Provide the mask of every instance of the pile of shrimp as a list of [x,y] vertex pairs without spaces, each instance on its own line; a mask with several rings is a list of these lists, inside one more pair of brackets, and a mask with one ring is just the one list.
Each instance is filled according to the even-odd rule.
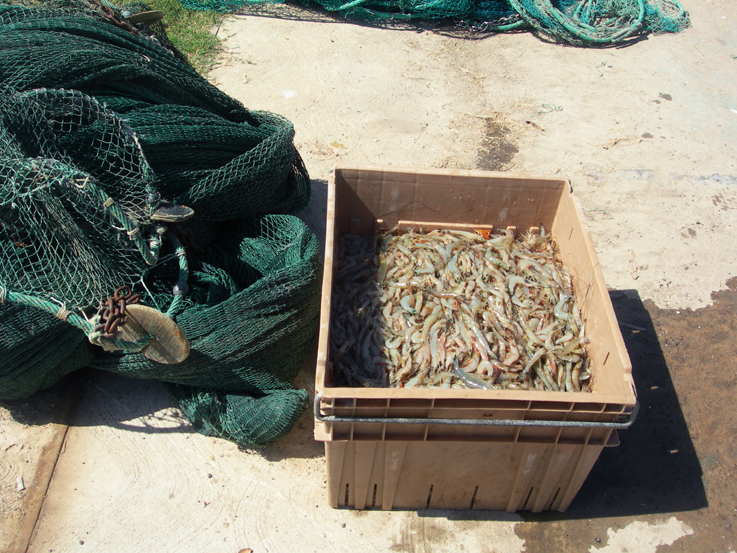
[[342,235],[331,308],[331,359],[333,363],[335,385],[344,386],[507,389],[588,392],[591,376],[585,346],[588,342],[570,275],[560,260],[554,242],[542,227],[538,233],[529,231],[517,239],[510,229],[493,235],[486,231],[469,232],[450,230],[396,234],[396,229],[374,236]]

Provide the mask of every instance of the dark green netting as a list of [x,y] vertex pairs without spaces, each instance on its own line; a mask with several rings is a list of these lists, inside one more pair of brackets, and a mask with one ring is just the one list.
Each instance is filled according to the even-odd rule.
[[[260,218],[256,231],[247,234],[234,231],[208,248],[208,260],[214,264],[199,262],[200,270],[192,270],[189,281],[191,306],[177,317],[177,323],[188,337],[192,351],[184,362],[171,365],[161,365],[135,353],[98,355],[91,366],[135,377],[145,377],[155,370],[158,379],[174,383],[255,394],[266,390],[289,389],[314,338],[314,324],[318,317],[320,293],[320,254],[316,238],[298,218],[286,215],[271,215]],[[269,367],[268,371],[259,370],[265,366]]]
[[[197,431],[206,435],[222,437],[240,443],[251,444],[255,447],[267,445],[287,434],[295,425],[303,411],[308,398],[307,392],[303,390],[286,390],[270,393],[258,399],[254,399],[246,396],[226,395],[213,390],[194,389],[181,386],[172,386],[172,393],[179,401],[182,409]],[[218,421],[218,425],[213,425],[211,421]]]
[[[177,396],[187,398],[182,407],[198,429],[252,446],[266,445],[289,430],[305,410],[307,392],[294,390],[291,384],[312,345],[319,314],[321,259],[317,239],[298,218],[286,215],[269,215],[257,220],[246,232],[235,228],[207,249],[207,261],[198,262],[200,269],[191,271],[189,300],[194,304],[177,316],[177,323],[189,338],[191,349],[189,357],[180,364],[161,365],[134,353],[97,355],[89,366],[137,378],[149,378],[155,373],[157,379],[176,384]],[[218,417],[205,417],[205,413],[215,413]],[[242,406],[248,412],[238,412]]]
[[[555,41],[581,46],[616,44],[632,36],[647,34],[676,33],[690,26],[689,16],[677,0],[301,0],[306,6],[318,6],[349,19],[367,21],[382,21],[418,19],[431,20],[454,19],[460,27],[476,32],[533,30]],[[287,0],[181,0],[182,5],[191,9],[233,12],[246,5],[281,3]]]
[[[202,109],[164,105],[134,109],[125,113],[125,119],[135,131],[148,160],[159,178],[158,190],[163,196],[192,207],[203,219],[215,221],[229,220],[235,217],[252,217],[260,214],[290,212],[304,205],[308,198],[309,184],[305,178],[306,172],[293,145],[294,130],[290,122],[274,114],[259,112],[250,112],[258,126],[216,118]],[[242,175],[248,175],[249,180],[270,191],[270,194],[254,194],[251,188],[243,186]]]
[[[321,265],[317,239],[293,213],[306,206],[310,195],[310,178],[293,144],[294,130],[290,122],[274,114],[249,110],[201,78],[165,38],[144,29],[134,33],[110,22],[97,7],[76,1],[61,1],[30,8],[0,4],[0,352],[0,397],[18,399],[55,383],[63,375],[87,365],[129,376],[168,381],[197,430],[252,446],[265,446],[287,433],[305,410],[307,394],[291,385],[314,342],[318,323]],[[138,352],[152,340],[148,336],[131,343],[100,330],[105,300],[121,285],[131,286],[145,304],[173,317],[190,341],[190,356],[182,363],[167,365],[151,361]],[[154,215],[172,202],[192,207],[196,215],[185,222],[163,222]]]
[[2,327],[0,334],[0,390],[2,399],[21,399],[31,395],[40,389],[46,388],[57,382],[59,378],[90,363],[94,358],[94,352],[85,335],[72,325],[63,322],[46,312],[36,308],[16,303],[0,303],[0,323]]

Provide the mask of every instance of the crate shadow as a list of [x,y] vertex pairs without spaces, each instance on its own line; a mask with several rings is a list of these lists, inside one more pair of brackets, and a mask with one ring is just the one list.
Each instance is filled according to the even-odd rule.
[[328,182],[324,179],[311,179],[312,191],[309,203],[305,209],[295,215],[304,222],[311,231],[316,235],[321,251],[324,255],[326,235],[327,200],[328,192]]
[[[604,449],[580,490],[566,512],[549,511],[541,513],[519,512],[526,521],[553,521],[646,515],[693,511],[707,507],[708,502],[702,479],[702,470],[651,317],[635,290],[620,290],[609,292],[615,312],[633,367],[633,375],[641,407],[638,418],[630,428],[619,433],[620,446]],[[453,520],[498,520],[498,513],[493,511],[455,511],[418,510],[418,515],[424,517],[443,517]]]
[[708,502],[702,479],[702,469],[694,447],[684,415],[650,315],[635,290],[610,291],[613,306],[633,367],[633,375],[641,408],[637,421],[627,430],[620,433],[621,445],[616,448],[605,448],[567,512],[557,514],[557,518],[591,518],[691,511],[707,507]]

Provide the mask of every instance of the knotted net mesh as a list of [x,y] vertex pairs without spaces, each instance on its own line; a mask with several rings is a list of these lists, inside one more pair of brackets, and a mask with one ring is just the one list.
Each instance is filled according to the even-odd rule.
[[[336,12],[345,18],[360,21],[403,21],[415,19],[428,20],[454,20],[457,27],[472,32],[494,32],[532,30],[552,41],[580,46],[604,46],[618,43],[635,36],[678,32],[690,26],[689,15],[677,0],[347,0],[301,0],[303,5],[320,7],[330,12]],[[182,5],[191,9],[231,12],[246,6],[283,3],[288,0],[181,0]]]
[[[275,114],[249,110],[198,75],[162,34],[121,24],[121,9],[69,0],[29,7],[0,3],[0,326],[0,398],[22,398],[50,385],[67,373],[87,365],[133,377],[168,381],[197,430],[231,439],[247,446],[264,446],[287,434],[304,411],[308,393],[291,385],[313,344],[318,322],[321,262],[317,239],[293,213],[305,207],[310,197],[310,178],[293,144],[294,130],[290,122]],[[117,340],[109,351],[103,350],[98,323],[105,310],[104,300],[123,284],[139,295],[142,303],[173,318],[190,341],[190,357],[178,364],[160,364],[140,354],[142,343]],[[195,210],[192,218],[161,219],[162,208],[183,205]]]

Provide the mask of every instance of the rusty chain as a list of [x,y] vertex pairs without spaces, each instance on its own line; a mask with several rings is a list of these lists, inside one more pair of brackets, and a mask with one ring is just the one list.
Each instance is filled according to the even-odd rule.
[[95,332],[102,332],[102,338],[112,338],[119,327],[124,325],[127,321],[126,308],[127,305],[135,304],[140,301],[140,294],[134,294],[129,286],[124,285],[117,288],[112,297],[108,297],[104,305],[105,309],[101,316],[101,322],[94,329]]
[[133,33],[137,33],[137,29],[130,24],[127,20],[118,18],[113,9],[109,6],[102,4],[100,0],[89,0],[91,4],[97,7],[101,15],[117,26],[129,31]]

